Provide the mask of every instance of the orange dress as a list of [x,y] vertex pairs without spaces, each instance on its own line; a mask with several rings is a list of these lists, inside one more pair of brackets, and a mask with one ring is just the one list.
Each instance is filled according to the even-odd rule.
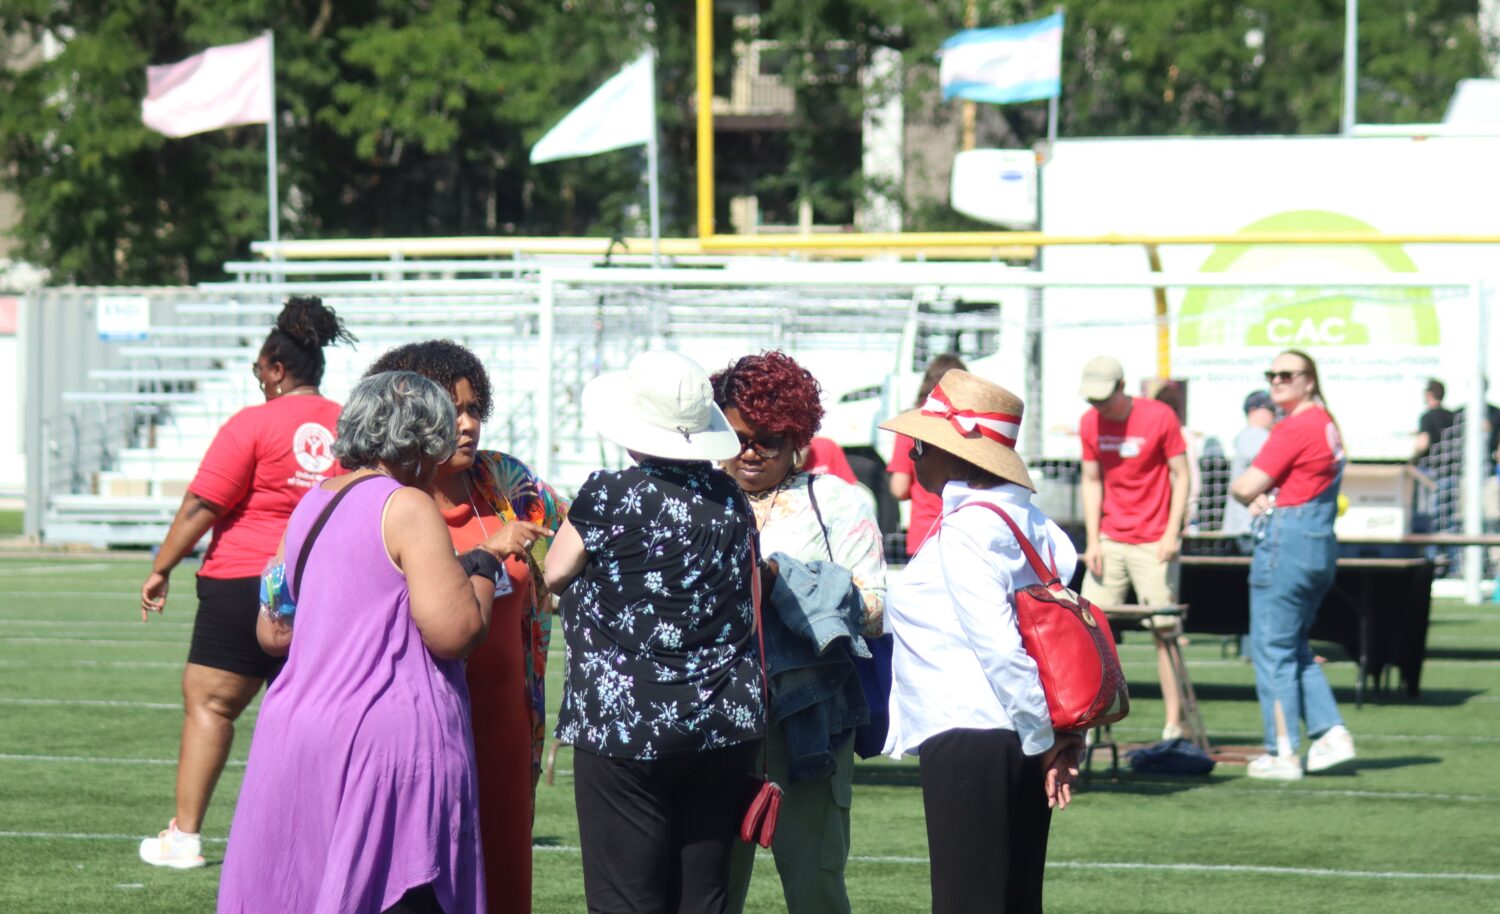
[[[494,599],[489,635],[467,660],[466,671],[470,694],[488,911],[492,914],[530,912],[532,899],[532,839],[533,803],[531,707],[525,684],[524,647],[520,636],[521,620],[532,582],[527,563],[509,556],[504,565],[511,578],[511,592]],[[476,518],[472,505],[462,504],[443,511],[456,551],[468,551],[499,530],[504,523],[484,501],[477,501],[481,514]]]

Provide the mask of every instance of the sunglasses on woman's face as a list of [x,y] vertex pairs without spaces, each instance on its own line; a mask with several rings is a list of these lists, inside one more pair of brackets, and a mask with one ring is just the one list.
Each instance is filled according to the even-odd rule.
[[911,460],[916,461],[921,459],[924,453],[924,445],[922,441],[913,439],[913,445],[908,453]]
[[1289,384],[1296,377],[1308,374],[1308,372],[1303,370],[1289,371],[1272,371],[1268,370],[1263,374],[1268,384]]
[[747,449],[751,451],[759,458],[763,460],[771,460],[778,457],[785,444],[784,436],[766,436],[762,438],[752,437],[736,432],[741,447],[740,454],[744,453]]

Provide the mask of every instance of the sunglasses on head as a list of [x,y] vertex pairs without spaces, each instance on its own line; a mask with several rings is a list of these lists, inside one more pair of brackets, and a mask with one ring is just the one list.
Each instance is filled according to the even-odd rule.
[[765,460],[775,459],[779,455],[785,444],[785,438],[781,436],[752,437],[736,432],[740,445],[740,453],[743,454],[747,449],[751,451],[759,458]]
[[1272,371],[1268,370],[1264,374],[1266,381],[1271,384],[1286,384],[1291,382],[1295,377],[1307,375],[1309,373],[1304,370],[1288,371]]

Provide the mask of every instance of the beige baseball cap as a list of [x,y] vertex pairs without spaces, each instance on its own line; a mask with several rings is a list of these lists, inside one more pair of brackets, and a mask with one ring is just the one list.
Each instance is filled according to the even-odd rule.
[[1084,366],[1080,393],[1083,398],[1093,401],[1105,400],[1113,394],[1118,383],[1124,379],[1123,368],[1118,359],[1105,355],[1101,355],[1092,359]]

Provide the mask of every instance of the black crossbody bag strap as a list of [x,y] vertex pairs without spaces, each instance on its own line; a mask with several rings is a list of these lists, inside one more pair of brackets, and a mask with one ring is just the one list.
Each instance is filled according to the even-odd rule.
[[828,530],[823,520],[816,496],[814,483],[819,474],[809,474],[808,492],[810,503],[824,541],[830,562],[835,561]]
[[303,572],[307,563],[314,542],[341,500],[354,488],[360,484],[382,474],[372,474],[349,483],[336,493],[314,523],[304,540],[295,568],[295,573],[289,588],[292,592],[293,603],[297,602]]

